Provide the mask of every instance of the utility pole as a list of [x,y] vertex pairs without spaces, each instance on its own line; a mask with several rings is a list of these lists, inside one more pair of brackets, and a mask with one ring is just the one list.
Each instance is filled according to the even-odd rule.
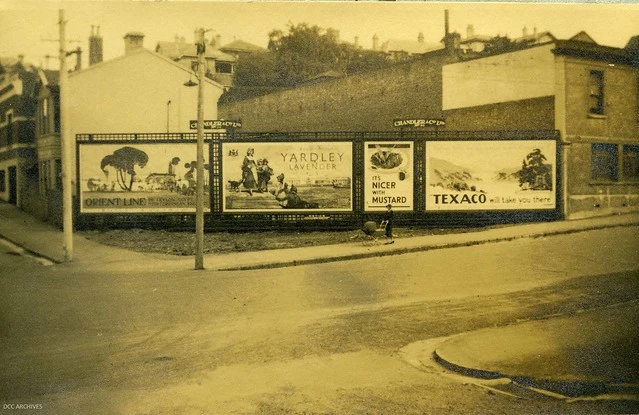
[[196,246],[195,269],[200,270],[204,269],[203,251],[204,237],[204,216],[203,212],[204,192],[204,115],[203,107],[205,68],[205,48],[204,29],[200,28],[197,32],[197,39],[196,43],[198,62],[197,66],[198,74],[198,92],[197,113],[198,111],[197,134],[196,195]]
[[64,9],[59,9],[59,52],[60,66],[59,83],[60,105],[60,127],[61,149],[62,178],[63,196],[63,228],[64,240],[63,244],[65,260],[70,262],[73,257],[73,204],[71,182],[71,143],[68,132],[68,75],[66,59],[67,58],[66,47],[66,22],[64,16]]

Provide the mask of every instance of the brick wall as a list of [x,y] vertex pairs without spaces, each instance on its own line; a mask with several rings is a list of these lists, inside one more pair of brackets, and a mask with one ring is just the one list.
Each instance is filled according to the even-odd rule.
[[310,84],[260,97],[220,105],[219,110],[220,119],[242,119],[242,132],[265,131],[386,131],[396,129],[392,125],[393,118],[437,118],[442,116],[441,103],[441,66],[457,60],[445,51],[430,54],[428,58],[402,63],[376,71],[318,83]]
[[452,130],[510,130],[555,129],[554,112],[554,96],[524,100],[466,108],[445,111],[444,116],[447,121],[446,128]]

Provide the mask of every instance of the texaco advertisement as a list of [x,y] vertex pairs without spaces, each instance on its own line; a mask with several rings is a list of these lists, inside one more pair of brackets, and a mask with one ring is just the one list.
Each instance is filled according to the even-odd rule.
[[348,142],[288,142],[286,143],[222,143],[223,163],[223,178],[224,211],[302,211],[306,212],[319,211],[352,211],[352,144]]
[[384,211],[386,205],[391,204],[396,211],[413,210],[413,142],[366,142],[365,147],[365,158],[364,162],[365,170],[365,210],[374,211]]
[[[136,143],[134,144],[84,144],[79,146],[79,193],[82,213],[123,213],[195,212],[195,200],[197,173],[196,143]],[[204,209],[208,211],[210,205],[208,175],[209,165],[204,164]]]
[[548,140],[522,140],[512,141],[500,140],[498,141],[442,141],[426,143],[426,211],[437,211],[556,209],[556,142]]

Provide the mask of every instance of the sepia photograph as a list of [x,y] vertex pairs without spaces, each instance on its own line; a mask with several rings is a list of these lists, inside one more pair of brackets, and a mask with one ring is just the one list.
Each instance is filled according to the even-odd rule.
[[0,0],[0,414],[101,415],[639,415],[639,3],[632,1],[531,1],[257,0]]

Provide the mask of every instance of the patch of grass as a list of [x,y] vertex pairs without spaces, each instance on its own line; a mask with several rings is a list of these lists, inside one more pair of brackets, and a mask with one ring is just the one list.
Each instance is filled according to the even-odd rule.
[[[310,231],[306,232],[292,231],[258,231],[236,232],[213,232],[204,234],[204,253],[226,253],[325,245],[351,243],[365,240],[365,236],[360,229],[340,231]],[[98,230],[78,232],[85,238],[106,245],[128,249],[139,252],[189,256],[195,254],[195,232],[185,232],[158,230],[132,229],[113,229],[102,231]],[[436,228],[432,229],[410,228],[394,228],[394,234],[401,238],[405,238],[430,235],[479,231],[486,228]]]

